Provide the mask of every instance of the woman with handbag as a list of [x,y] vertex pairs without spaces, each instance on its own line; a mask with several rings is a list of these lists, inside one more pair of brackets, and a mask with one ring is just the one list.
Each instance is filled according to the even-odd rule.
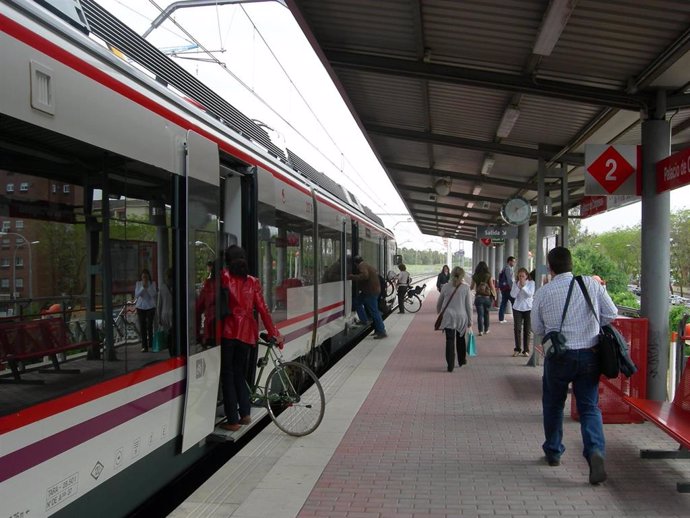
[[455,353],[457,349],[458,363],[459,368],[466,363],[466,349],[465,334],[471,327],[472,304],[469,286],[464,283],[465,271],[459,267],[454,267],[451,273],[449,282],[443,285],[437,302],[437,309],[440,317],[436,320],[439,324],[437,328],[444,330],[446,343],[446,359],[448,372],[452,372],[455,364]]

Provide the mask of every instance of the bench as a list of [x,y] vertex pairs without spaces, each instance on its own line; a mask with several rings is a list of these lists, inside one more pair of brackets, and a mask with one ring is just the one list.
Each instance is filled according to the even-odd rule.
[[13,379],[0,378],[0,382],[27,383],[43,383],[43,380],[22,380],[19,362],[42,358],[46,356],[50,357],[53,366],[53,370],[40,369],[39,372],[46,373],[78,373],[78,370],[66,370],[61,368],[57,355],[66,351],[91,347],[98,344],[93,341],[87,341],[73,342],[71,334],[66,323],[60,318],[48,318],[48,319],[0,323],[0,364],[7,363],[13,375]]
[[[680,445],[679,449],[670,451],[648,450],[641,450],[641,458],[690,458],[690,362],[686,362],[672,403],[629,397],[624,397],[625,402],[634,410],[664,431]],[[677,492],[690,493],[690,483],[677,483]]]

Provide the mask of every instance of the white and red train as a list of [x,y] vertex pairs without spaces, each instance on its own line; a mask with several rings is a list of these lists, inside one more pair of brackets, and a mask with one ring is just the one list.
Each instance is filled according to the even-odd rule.
[[[217,347],[201,347],[196,302],[209,259],[233,241],[247,248],[252,266],[261,280],[277,326],[286,337],[285,356],[314,362],[350,340],[352,285],[346,278],[351,255],[359,254],[385,272],[393,266],[394,235],[348,192],[310,167],[293,153],[276,148],[262,129],[131,32],[91,0],[68,1],[1,0],[0,11],[0,311],[0,451],[0,518],[36,518],[46,516],[124,516],[212,449],[206,440],[215,423],[219,355]],[[160,287],[171,270],[173,325],[169,350],[142,352],[136,338],[118,332],[117,312],[131,296],[141,269],[149,269]],[[59,314],[68,332],[59,335],[38,310],[52,301],[70,309]]]

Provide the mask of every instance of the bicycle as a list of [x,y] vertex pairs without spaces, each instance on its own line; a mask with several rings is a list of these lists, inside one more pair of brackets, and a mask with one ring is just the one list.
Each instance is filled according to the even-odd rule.
[[[265,406],[271,419],[280,430],[292,436],[298,437],[307,435],[316,430],[323,418],[325,411],[325,396],[318,377],[306,366],[297,362],[283,360],[281,348],[275,341],[262,332],[258,344],[267,347],[264,356],[258,360],[259,371],[254,384],[249,386],[251,404]],[[263,387],[258,383],[270,361],[274,368],[269,374]]]
[[420,286],[410,287],[407,291],[404,298],[403,302],[404,306],[404,310],[409,312],[414,313],[418,312],[422,305],[422,301],[419,296],[425,288],[427,284]]

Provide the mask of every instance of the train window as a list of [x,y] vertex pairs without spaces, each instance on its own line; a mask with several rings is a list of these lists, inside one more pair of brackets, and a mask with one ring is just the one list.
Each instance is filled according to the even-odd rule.
[[[20,196],[0,198],[0,213],[12,216],[3,220],[0,259],[3,276],[0,280],[0,376],[4,387],[0,394],[0,414],[5,414],[79,390],[171,356],[166,346],[159,352],[142,352],[143,345],[134,300],[135,285],[143,269],[149,270],[153,281],[159,286],[166,268],[171,265],[172,175],[143,164],[108,155],[85,144],[73,142],[63,147],[76,155],[64,154],[54,160],[51,153],[31,153],[28,140],[26,151],[15,163],[18,170],[0,170],[0,189],[12,182],[33,187]],[[59,199],[53,194],[55,185],[61,186]]]
[[301,289],[314,284],[315,274],[315,258],[313,222],[295,215],[275,208],[259,201],[259,276],[262,283],[267,304],[272,311],[274,323],[313,310],[313,290]]

